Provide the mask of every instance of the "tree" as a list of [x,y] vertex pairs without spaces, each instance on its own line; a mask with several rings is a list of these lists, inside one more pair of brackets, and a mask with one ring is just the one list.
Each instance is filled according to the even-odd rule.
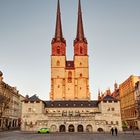
[[0,118],[1,118],[6,109],[9,108],[10,98],[11,97],[5,97],[3,94],[2,96],[0,92]]
[[128,125],[126,121],[123,121],[122,123],[122,127],[124,131],[128,128]]
[[1,86],[0,91],[0,118],[2,121],[2,129],[3,127],[3,119],[6,109],[8,109],[10,107],[11,97],[11,93],[8,89],[7,91],[8,88],[6,84],[4,83],[2,84],[1,84],[0,88]]

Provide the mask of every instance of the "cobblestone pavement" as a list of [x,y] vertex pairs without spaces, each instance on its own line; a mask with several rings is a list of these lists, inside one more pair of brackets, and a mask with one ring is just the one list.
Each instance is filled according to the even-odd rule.
[[125,134],[123,133],[117,135],[119,136],[112,136],[109,134],[104,134],[96,133],[98,134],[88,133],[58,133],[42,134],[32,133],[17,131],[10,131],[8,132],[0,132],[0,140],[140,140],[140,133],[135,133],[135,135],[134,135],[130,132]]

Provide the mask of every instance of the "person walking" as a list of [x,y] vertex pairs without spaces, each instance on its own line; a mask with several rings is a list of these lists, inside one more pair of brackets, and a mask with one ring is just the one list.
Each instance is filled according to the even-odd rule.
[[114,135],[114,128],[112,126],[111,130],[111,134]]
[[118,132],[117,127],[115,127],[115,133],[117,137]]

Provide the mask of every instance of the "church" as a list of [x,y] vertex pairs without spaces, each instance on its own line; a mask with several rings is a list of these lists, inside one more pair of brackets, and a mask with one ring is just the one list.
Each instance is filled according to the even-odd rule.
[[118,99],[107,94],[102,99],[98,100],[90,100],[89,81],[89,73],[88,50],[88,43],[84,33],[84,30],[82,18],[82,14],[81,1],[79,0],[78,5],[78,9],[77,32],[76,37],[73,43],[74,53],[73,60],[66,60],[66,41],[63,35],[61,21],[60,2],[58,0],[57,7],[55,34],[51,42],[51,79],[50,101],[44,101],[40,99],[35,95],[30,97],[26,95],[26,99],[22,103],[22,109],[21,130],[26,131],[36,131],[41,128],[49,128],[51,133],[52,132],[109,132],[112,127],[117,127],[119,131],[122,131],[121,117],[120,110],[120,103]]
[[73,60],[72,61],[66,60],[66,42],[63,36],[62,28],[61,23],[61,17],[59,1],[58,0],[57,14],[56,23],[55,36],[52,40],[52,44],[51,65],[51,88],[50,99],[53,100],[88,100],[90,99],[89,88],[89,80],[88,51],[87,41],[84,35],[84,31],[83,27],[82,16],[80,1],[79,2],[78,13],[77,34],[73,44],[74,44],[74,53]]

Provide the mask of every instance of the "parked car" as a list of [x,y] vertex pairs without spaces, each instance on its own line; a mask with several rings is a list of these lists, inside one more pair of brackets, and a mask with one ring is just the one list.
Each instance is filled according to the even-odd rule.
[[38,130],[38,133],[49,133],[49,129],[47,128],[42,128]]

